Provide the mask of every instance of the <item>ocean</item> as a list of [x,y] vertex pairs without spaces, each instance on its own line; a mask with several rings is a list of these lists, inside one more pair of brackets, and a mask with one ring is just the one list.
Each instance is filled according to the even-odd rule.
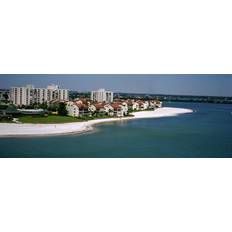
[[232,105],[197,103],[179,103],[165,103],[164,106],[194,109],[193,113],[181,115],[173,117],[150,119],[140,119],[117,122],[111,122],[95,126],[95,130],[86,134],[39,137],[15,138],[0,138],[0,157],[57,157],[102,158],[146,158],[153,158],[157,157],[161,158],[176,157],[180,158],[191,157],[232,157]]

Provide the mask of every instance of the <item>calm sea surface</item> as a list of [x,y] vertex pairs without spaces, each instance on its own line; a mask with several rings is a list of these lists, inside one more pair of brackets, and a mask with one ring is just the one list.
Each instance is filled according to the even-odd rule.
[[232,105],[193,103],[166,103],[164,106],[186,108],[193,109],[195,113],[182,115],[174,117],[155,119],[142,119],[119,122],[113,122],[96,126],[96,130],[90,133],[79,135],[72,135],[48,137],[12,138],[0,138],[0,157],[232,157]]

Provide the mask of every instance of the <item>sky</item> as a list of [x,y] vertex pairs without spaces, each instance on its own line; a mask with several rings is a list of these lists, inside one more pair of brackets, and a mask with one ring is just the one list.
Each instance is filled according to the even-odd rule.
[[98,75],[90,74],[76,74],[78,75],[63,74],[8,74],[10,75],[0,74],[0,89],[13,87],[24,86],[27,84],[32,84],[36,87],[46,87],[47,85],[52,83],[60,85],[61,88],[68,88],[69,90],[86,91],[96,90],[102,88],[116,92],[135,93],[158,94],[191,95],[220,96],[232,96],[232,74],[225,75],[223,74],[218,75],[216,74],[212,75],[188,74],[179,75],[175,74],[165,75],[167,74],[153,74],[149,75],[145,74],[132,75],[120,74],[103,74],[105,75],[97,74]]

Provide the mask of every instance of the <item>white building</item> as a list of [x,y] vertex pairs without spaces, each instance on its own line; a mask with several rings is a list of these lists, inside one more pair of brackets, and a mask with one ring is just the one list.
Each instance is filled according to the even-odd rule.
[[125,102],[124,102],[121,104],[121,108],[124,116],[128,114],[128,104]]
[[68,116],[77,117],[80,115],[79,110],[79,108],[76,104],[72,102],[68,102],[66,106],[66,108],[68,112]]
[[107,91],[104,89],[100,89],[96,91],[92,91],[91,94],[91,100],[97,102],[104,102],[109,103],[113,102],[113,92],[109,91]]
[[110,106],[112,106],[114,110],[114,115],[118,117],[122,117],[128,115],[128,107],[127,103],[123,102],[125,103],[120,104],[122,103],[114,103]]
[[143,102],[145,101],[140,101],[138,102],[139,106],[139,109],[142,110],[147,110],[149,107],[149,102],[147,101]]
[[139,104],[137,102],[133,102],[132,106],[132,110],[139,110]]
[[57,99],[58,100],[68,100],[68,90],[66,89],[60,89],[59,86],[55,85],[50,85],[46,87],[48,88],[36,88],[32,85],[27,85],[24,87],[12,87],[10,93],[10,98],[14,105],[30,105],[34,103],[38,103],[41,104],[46,102],[48,103],[53,100]]
[[105,104],[107,105],[104,105],[105,112],[110,116],[113,116],[114,114],[114,108],[109,104]]
[[156,105],[157,108],[162,108],[162,102],[160,101],[156,101],[155,105]]

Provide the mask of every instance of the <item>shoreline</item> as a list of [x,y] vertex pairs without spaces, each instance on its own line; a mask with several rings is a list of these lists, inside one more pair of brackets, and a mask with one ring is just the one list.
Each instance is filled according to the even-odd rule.
[[57,136],[75,134],[81,134],[89,132],[94,130],[94,126],[101,123],[118,121],[127,120],[153,118],[172,117],[177,116],[183,114],[190,113],[194,110],[181,108],[163,107],[164,108],[159,108],[154,111],[145,111],[135,112],[131,114],[135,117],[114,118],[96,119],[88,121],[82,122],[67,123],[57,124],[30,124],[25,123],[21,124],[7,123],[0,123],[0,137],[36,137],[53,136]]

